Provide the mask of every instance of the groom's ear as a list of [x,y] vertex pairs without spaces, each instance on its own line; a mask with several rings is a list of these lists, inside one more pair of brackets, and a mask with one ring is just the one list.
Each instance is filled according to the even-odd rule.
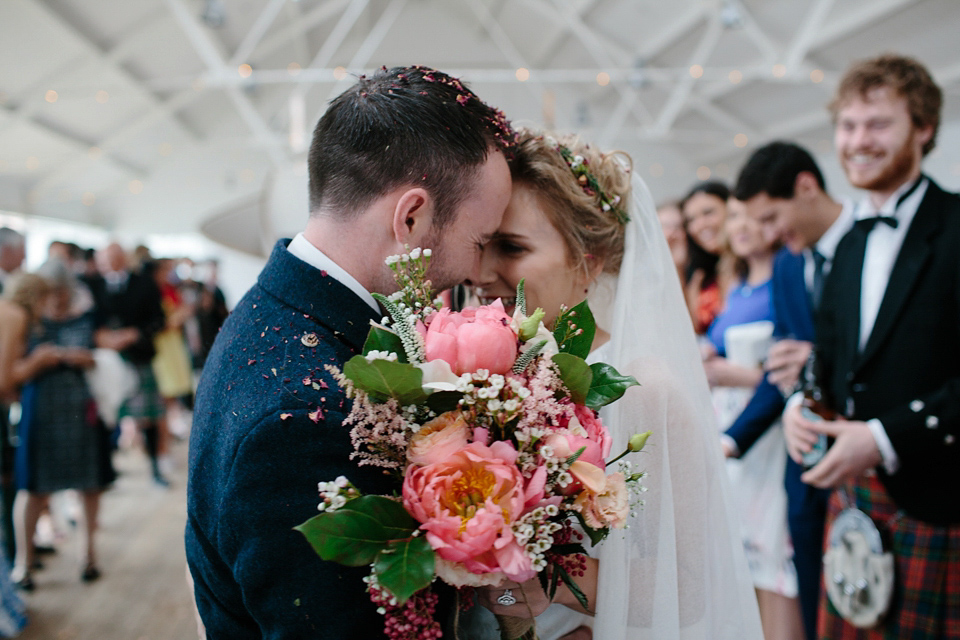
[[394,236],[400,246],[409,245],[411,249],[416,247],[421,239],[425,237],[432,226],[434,210],[434,203],[432,198],[426,190],[420,187],[414,187],[401,193],[394,209],[392,225]]

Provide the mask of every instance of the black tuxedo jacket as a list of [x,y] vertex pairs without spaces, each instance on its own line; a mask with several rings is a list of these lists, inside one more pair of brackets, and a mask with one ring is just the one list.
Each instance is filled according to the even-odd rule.
[[130,273],[126,285],[120,291],[110,292],[102,276],[86,280],[95,301],[95,321],[98,328],[116,329],[128,327],[137,328],[140,332],[140,339],[122,351],[124,356],[132,362],[139,364],[149,364],[155,354],[154,339],[156,333],[163,329],[166,321],[162,305],[162,294],[152,277],[146,274]]
[[824,367],[824,385],[831,391],[837,409],[852,420],[880,419],[900,460],[900,469],[890,476],[880,466],[877,473],[896,504],[913,517],[936,524],[960,523],[960,500],[955,492],[960,485],[960,352],[960,196],[945,192],[931,180],[897,258],[872,332],[862,352],[859,348],[860,288],[863,255],[856,248],[853,231],[839,244],[824,290],[817,327]]

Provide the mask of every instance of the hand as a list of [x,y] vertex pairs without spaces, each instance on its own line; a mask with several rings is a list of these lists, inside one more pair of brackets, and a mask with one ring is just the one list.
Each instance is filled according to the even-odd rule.
[[98,331],[95,337],[97,346],[104,348],[120,351],[128,347],[137,342],[140,338],[140,331],[134,327],[126,327],[112,330],[108,329],[102,329]]
[[95,366],[95,361],[89,349],[74,347],[70,347],[62,349],[61,358],[63,363],[76,368],[89,368]]
[[788,394],[795,387],[801,372],[809,357],[812,347],[812,342],[785,339],[776,342],[772,345],[768,353],[765,368],[768,372],[768,381]]
[[833,443],[821,461],[801,476],[801,480],[808,484],[823,489],[836,487],[851,479],[858,477],[867,470],[877,466],[883,461],[873,435],[865,422],[838,420],[813,423],[815,430],[835,439]]
[[735,457],[735,452],[733,448],[727,439],[721,437],[721,446],[723,454],[725,458],[731,458]]
[[33,361],[38,369],[45,370],[57,366],[61,363],[61,348],[52,343],[44,343],[36,346],[31,353],[30,357]]
[[592,640],[593,636],[592,631],[589,627],[581,626],[573,631],[561,637],[559,640]]
[[797,464],[803,465],[803,455],[811,450],[818,440],[819,432],[815,429],[818,422],[809,420],[802,415],[801,406],[797,404],[787,409],[783,415],[783,425],[788,453]]
[[[476,589],[478,600],[480,604],[495,614],[523,618],[537,617],[553,603],[543,590],[538,577],[534,578],[522,584],[509,581],[505,581],[497,587],[481,587]],[[501,605],[496,600],[504,595],[505,589],[510,589],[517,602],[511,605]]]
[[718,386],[739,387],[752,387],[758,385],[763,376],[759,370],[733,364],[725,358],[717,356],[704,360],[704,367],[709,385],[713,388]]

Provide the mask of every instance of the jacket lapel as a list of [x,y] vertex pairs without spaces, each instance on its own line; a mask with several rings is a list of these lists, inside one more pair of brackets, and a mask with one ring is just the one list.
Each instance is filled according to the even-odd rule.
[[[894,326],[915,284],[931,254],[931,240],[941,226],[943,211],[942,197],[943,193],[931,180],[926,194],[920,205],[908,231],[896,260],[873,328],[862,353],[858,359],[857,368],[862,367],[878,350]],[[859,306],[859,295],[856,299]]]
[[287,250],[290,239],[283,239],[277,243],[257,282],[263,289],[297,311],[330,329],[336,337],[360,351],[368,334],[371,320],[379,320],[381,316],[350,289],[333,278],[302,261]]

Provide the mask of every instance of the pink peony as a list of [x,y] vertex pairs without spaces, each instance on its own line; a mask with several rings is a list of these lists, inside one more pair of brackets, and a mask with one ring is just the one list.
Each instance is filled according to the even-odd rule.
[[469,307],[460,312],[451,312],[447,307],[433,315],[424,335],[426,348],[426,359],[430,361],[439,359],[447,362],[455,374],[471,373],[483,368],[494,374],[508,374],[516,359],[518,350],[518,339],[510,324],[511,319],[504,311],[502,301],[498,300],[492,304],[475,308]]
[[467,445],[469,434],[469,427],[460,411],[450,411],[443,414],[423,425],[419,431],[411,437],[407,453],[409,461],[417,465],[424,466],[437,462],[441,462]]
[[426,466],[408,468],[402,490],[403,504],[409,513],[420,522],[429,542],[440,558],[461,565],[474,574],[501,572],[513,581],[524,582],[535,575],[531,560],[515,540],[510,525],[522,515],[526,504],[542,498],[543,486],[531,480],[530,492],[516,466],[517,452],[509,442],[497,441],[489,446],[475,441],[443,460]]
[[628,494],[623,474],[618,472],[606,477],[605,485],[601,491],[597,492],[586,489],[575,499],[575,508],[583,515],[585,523],[594,529],[598,529],[606,527],[621,528],[625,525],[629,512]]

